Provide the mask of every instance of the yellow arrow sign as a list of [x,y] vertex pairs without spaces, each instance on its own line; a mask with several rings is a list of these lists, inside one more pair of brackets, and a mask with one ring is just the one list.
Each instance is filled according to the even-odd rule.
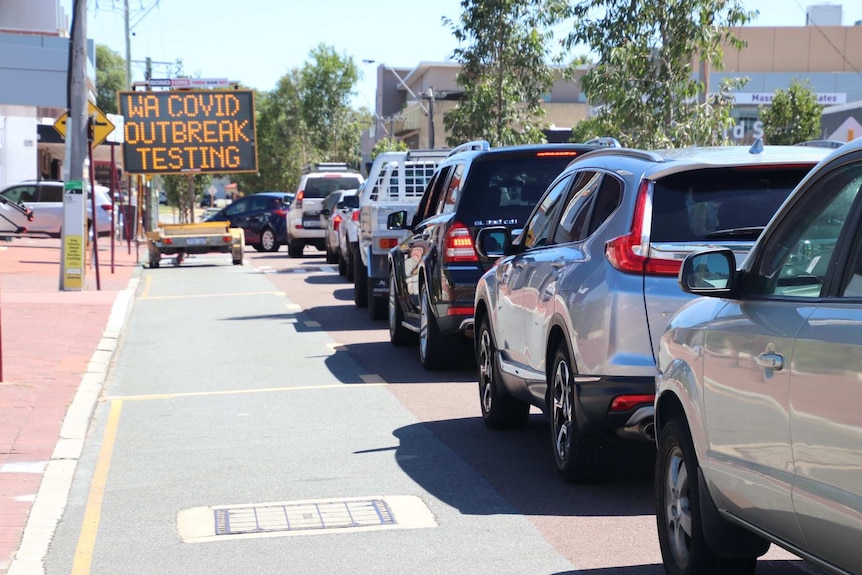
[[[95,115],[94,136],[93,145],[98,146],[111,134],[115,127],[109,120],[104,112],[91,102],[88,102],[88,114]],[[66,124],[68,117],[68,113],[64,113],[61,117],[57,119],[53,126],[65,139],[66,133]]]

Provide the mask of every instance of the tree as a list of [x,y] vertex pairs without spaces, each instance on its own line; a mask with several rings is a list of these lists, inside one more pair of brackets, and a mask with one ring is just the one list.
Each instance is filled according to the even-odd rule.
[[96,104],[103,112],[116,114],[118,110],[117,92],[128,88],[125,83],[125,61],[122,56],[105,45],[96,44]]
[[299,73],[300,81],[298,85],[303,120],[307,128],[311,144],[316,154],[328,161],[358,162],[357,148],[362,127],[356,125],[358,118],[350,106],[350,99],[359,76],[358,67],[351,57],[338,54],[333,47],[321,44],[310,52],[311,61],[305,63]]
[[494,146],[545,141],[542,132],[544,111],[541,105],[555,78],[547,61],[550,55],[549,45],[554,35],[548,29],[563,13],[564,2],[557,0],[461,0],[462,13],[457,24],[444,17],[444,23],[450,27],[459,44],[452,56],[463,65],[456,80],[464,89],[464,95],[457,105],[444,116],[444,124],[451,135],[447,139],[448,145],[456,145],[465,141],[484,139]]
[[677,0],[670,2],[657,2],[653,0],[584,0],[573,5],[567,14],[577,23],[563,43],[566,48],[585,44],[597,58],[597,64],[582,78],[582,88],[589,101],[598,107],[597,115],[578,126],[575,131],[580,140],[585,135],[617,137],[624,145],[650,148],[694,145],[713,145],[724,141],[724,131],[732,124],[730,91],[744,83],[746,78],[723,82],[715,95],[704,94],[705,85],[692,76],[699,57],[716,69],[721,69],[724,44],[739,49],[744,44],[732,34],[731,27],[747,23],[758,12],[744,10],[742,0]]
[[813,139],[817,139],[820,135],[820,122],[823,106],[817,103],[817,98],[808,81],[803,82],[793,79],[787,90],[779,89],[775,91],[771,106],[759,106],[759,118],[763,122],[764,134],[765,143],[780,145],[790,145]]
[[409,149],[406,143],[402,140],[394,140],[390,138],[386,138],[377,142],[371,152],[371,158],[372,160],[382,153],[392,151],[405,151]]

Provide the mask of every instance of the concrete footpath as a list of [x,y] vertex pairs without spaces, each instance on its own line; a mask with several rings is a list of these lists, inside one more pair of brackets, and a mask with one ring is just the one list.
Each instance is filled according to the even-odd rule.
[[[140,269],[135,244],[115,243],[112,274],[110,239],[99,238],[100,289],[97,289],[96,269],[89,262],[84,291],[59,291],[60,239],[17,238],[0,242],[0,357],[3,366],[0,381],[0,573],[34,573],[30,568],[40,563],[66,501],[68,490],[94,408],[97,401],[133,297]],[[27,541],[22,537],[27,526]]]

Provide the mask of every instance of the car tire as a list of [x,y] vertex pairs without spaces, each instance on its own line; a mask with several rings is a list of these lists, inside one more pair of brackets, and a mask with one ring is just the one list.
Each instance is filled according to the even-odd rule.
[[395,346],[401,346],[416,342],[416,334],[403,326],[403,311],[401,307],[397,292],[394,270],[390,272],[388,304],[388,316],[390,343]]
[[260,240],[261,238],[260,244],[263,252],[276,252],[280,247],[280,245],[276,238],[275,232],[270,228],[266,228],[261,231]]
[[252,246],[256,251],[260,252],[264,252],[265,250],[263,246],[264,245],[257,243],[259,244],[252,244]]
[[[664,426],[659,437],[655,473],[655,486],[656,517],[659,541],[665,570],[668,575],[717,575],[731,573],[735,575],[754,575],[756,568],[756,557],[729,558],[716,555],[707,544],[702,523],[698,474],[699,466],[688,426],[681,417],[675,417]],[[687,525],[691,532],[686,532]]]
[[292,258],[300,258],[303,256],[304,244],[301,240],[289,240],[288,247],[289,256]]
[[354,251],[356,248],[352,245],[348,246],[346,261],[345,279],[349,282],[354,282],[354,270],[355,262],[354,258],[355,256]]
[[368,306],[368,296],[367,289],[368,279],[366,266],[362,263],[357,246],[352,253],[354,265],[354,302],[357,307],[364,308]]
[[369,317],[372,321],[383,320],[387,318],[388,313],[388,298],[377,295],[374,294],[374,288],[376,284],[376,280],[370,280],[366,282],[367,291],[368,313]]
[[436,320],[432,312],[430,297],[427,287],[423,285],[420,292],[420,323],[419,348],[420,362],[425,369],[431,371],[441,370],[451,367],[454,360],[458,358],[453,345],[452,337],[440,333]]
[[343,277],[346,276],[347,267],[347,263],[344,254],[341,254],[338,259],[338,271],[339,275]]
[[329,243],[326,241],[325,248],[325,257],[326,263],[331,264],[337,263],[338,259],[336,255],[332,250]]
[[547,407],[550,421],[551,443],[556,467],[561,476],[567,481],[575,483],[587,483],[600,479],[604,464],[605,453],[599,437],[587,434],[579,428],[576,412],[574,376],[577,372],[570,357],[566,342],[561,342],[555,351],[548,389]]
[[480,323],[476,341],[476,361],[478,368],[478,380],[481,412],[484,423],[491,429],[512,429],[525,427],[529,418],[530,404],[519,400],[503,391],[496,360],[497,349],[488,317],[484,317]]

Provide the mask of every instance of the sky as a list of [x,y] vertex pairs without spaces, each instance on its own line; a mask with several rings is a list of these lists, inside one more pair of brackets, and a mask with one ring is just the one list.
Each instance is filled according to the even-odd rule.
[[[272,90],[280,77],[309,60],[309,52],[322,43],[334,47],[340,54],[355,58],[362,75],[352,105],[373,108],[377,66],[382,63],[390,67],[413,68],[421,62],[450,61],[457,42],[443,18],[458,21],[461,0],[241,0],[129,0],[132,35],[130,43],[133,80],[143,80],[144,60],[148,55],[154,62],[153,78],[167,77],[167,68],[159,63],[182,60],[185,74],[203,78],[226,78],[263,91]],[[827,2],[822,0],[745,0],[746,9],[760,11],[751,26],[804,26],[806,6],[814,4],[843,4],[843,25],[850,25],[862,19],[862,1],[852,0]],[[88,37],[108,46],[125,57],[123,0],[88,0]],[[60,0],[70,19],[72,0]],[[374,64],[363,64],[364,59],[376,60]],[[565,34],[565,28],[554,31]]]

